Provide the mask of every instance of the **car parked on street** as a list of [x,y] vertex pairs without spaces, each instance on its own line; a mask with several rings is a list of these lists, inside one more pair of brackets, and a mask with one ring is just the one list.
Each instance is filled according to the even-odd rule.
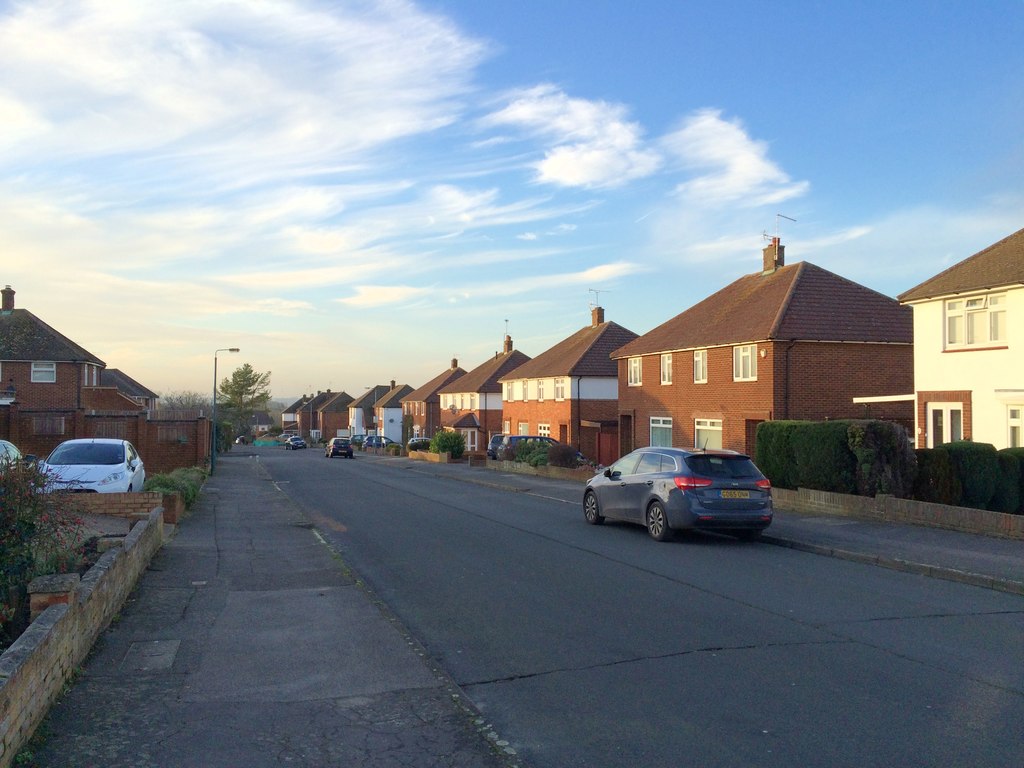
[[40,469],[47,478],[47,490],[56,491],[116,493],[121,492],[142,492],[145,481],[145,471],[142,459],[133,445],[126,440],[106,438],[70,439],[60,443],[40,465]]
[[429,451],[431,440],[430,438],[422,437],[414,437],[407,442],[406,447],[407,452],[416,451]]
[[353,435],[349,438],[351,445],[355,448],[361,448],[366,438],[366,434],[357,434]]
[[289,450],[307,449],[307,444],[303,438],[296,436],[291,436],[284,442],[284,447]]
[[375,435],[366,436],[363,446],[364,450],[386,448],[388,445],[397,444],[394,440],[385,436]]
[[498,433],[491,436],[486,451],[487,458],[498,459],[498,449],[501,444],[503,439],[507,435],[504,433]]
[[519,445],[525,442],[531,446],[535,446],[543,444],[549,445],[553,445],[558,442],[552,438],[547,436],[531,435],[504,435],[501,441],[495,449],[496,458],[504,459],[514,457]]
[[336,456],[342,456],[350,459],[354,458],[352,445],[349,438],[341,437],[330,438],[325,447],[325,457],[332,458]]
[[652,537],[660,541],[670,540],[676,530],[694,529],[728,533],[743,539],[754,539],[773,522],[773,510],[770,483],[747,456],[733,451],[645,447],[627,454],[588,482],[583,495],[584,520],[596,526],[607,518],[643,524]]

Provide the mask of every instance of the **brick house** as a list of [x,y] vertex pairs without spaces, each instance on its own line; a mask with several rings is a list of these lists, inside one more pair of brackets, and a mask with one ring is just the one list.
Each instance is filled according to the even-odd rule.
[[466,374],[465,370],[459,367],[457,359],[452,358],[450,367],[419,388],[414,390],[402,398],[403,427],[403,437],[407,440],[413,437],[421,437],[432,438],[441,428],[440,389]]
[[620,446],[623,453],[647,445],[722,447],[752,454],[757,423],[775,419],[885,418],[912,424],[912,408],[908,402],[853,403],[853,397],[873,397],[911,391],[913,379],[913,315],[896,301],[808,262],[784,265],[784,248],[775,237],[763,252],[763,271],[742,277],[681,314],[611,353],[618,364]]
[[1024,446],[1024,228],[901,294],[897,299],[912,309],[914,322],[914,397],[917,447],[925,448],[963,438],[988,443],[1000,448]]
[[349,405],[349,422],[352,435],[367,434],[378,434],[375,410],[377,401],[396,387],[393,379],[389,385],[376,385],[368,390],[361,396],[354,399]]
[[111,385],[104,386],[105,363],[27,310],[15,308],[15,290],[7,285],[0,293],[0,380],[3,384],[0,399],[0,436],[16,444],[24,453],[45,456],[60,442],[72,438],[106,437],[126,439],[134,444],[146,464],[147,474],[167,472],[179,467],[202,466],[209,460],[210,436],[208,419],[200,415],[189,418],[161,415]]
[[511,337],[506,334],[502,351],[476,368],[439,390],[442,428],[460,432],[465,439],[467,453],[484,453],[490,436],[502,432],[502,388],[499,380],[509,372],[529,361],[530,357],[514,349]]
[[282,431],[298,433],[298,428],[297,415],[307,401],[307,395],[304,395],[284,409],[281,416],[282,424]]
[[603,465],[618,458],[618,366],[610,356],[611,352],[636,339],[637,334],[611,321],[605,321],[603,308],[594,306],[590,324],[501,378],[503,405],[503,431],[507,433],[545,435],[571,445],[586,456]]
[[320,408],[320,427],[324,439],[349,435],[349,407],[354,398],[342,390],[324,403]]
[[118,369],[103,368],[100,375],[101,385],[107,387],[115,387],[121,394],[137,403],[141,407],[150,411],[157,408],[158,395]]
[[322,422],[322,408],[338,394],[328,390],[326,391],[318,391],[316,395],[303,396],[303,400],[293,413],[295,420],[295,427],[299,434],[311,442],[319,441],[323,433]]

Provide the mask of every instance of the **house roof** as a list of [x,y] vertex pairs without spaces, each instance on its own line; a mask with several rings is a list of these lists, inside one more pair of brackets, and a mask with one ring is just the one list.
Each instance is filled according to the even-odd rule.
[[284,409],[283,413],[294,413],[309,401],[306,395],[303,396],[290,405]]
[[349,408],[362,408],[366,409],[374,407],[378,400],[392,390],[391,385],[376,385],[367,391],[361,396],[356,398],[349,404]]
[[1016,285],[1024,285],[1024,228],[956,264],[898,296],[900,302],[909,302],[978,290],[994,289]]
[[893,299],[808,262],[798,262],[769,272],[746,275],[644,335],[612,352],[613,358],[768,340],[804,340],[850,342],[913,343],[912,312]]
[[328,413],[346,412],[354,399],[344,391],[335,394],[332,398],[328,400],[320,407],[320,411]]
[[121,393],[130,397],[149,398],[158,398],[159,396],[123,372],[118,369],[105,368],[101,371],[100,380],[102,386],[115,386]]
[[407,384],[395,386],[378,400],[375,407],[384,408],[400,408],[402,398],[414,390]]
[[106,363],[57,331],[26,309],[13,309],[0,312],[0,360],[25,362],[32,361],[90,363],[103,367]]
[[501,380],[530,379],[557,376],[617,377],[617,364],[609,357],[613,351],[638,338],[637,334],[613,322],[609,321],[585,327],[554,346],[503,376]]
[[411,392],[402,398],[402,402],[439,402],[439,389],[465,375],[466,371],[453,361],[453,366],[441,373],[425,384]]
[[529,361],[532,358],[517,350],[512,349],[508,351],[499,353],[476,368],[440,389],[438,393],[495,393],[501,391],[500,379],[509,372]]

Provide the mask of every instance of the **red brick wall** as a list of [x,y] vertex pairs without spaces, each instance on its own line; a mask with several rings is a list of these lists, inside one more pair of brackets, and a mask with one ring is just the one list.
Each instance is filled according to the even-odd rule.
[[674,446],[687,447],[694,445],[694,419],[722,419],[722,447],[752,453],[752,427],[758,421],[784,418],[818,420],[829,418],[889,418],[906,423],[913,420],[912,404],[905,402],[887,404],[855,405],[853,397],[905,394],[913,391],[913,348],[908,345],[767,342],[759,345],[757,381],[733,381],[733,347],[707,349],[708,383],[693,383],[693,356],[690,351],[673,354],[673,384],[660,385],[660,354],[642,357],[642,387],[630,387],[627,383],[627,360],[619,360],[619,414],[632,416],[633,435],[620,435],[620,444],[641,447],[650,444],[650,417],[672,417]]
[[31,362],[4,362],[2,374],[3,378],[2,384],[5,388],[12,379],[17,391],[17,399],[19,403],[37,408],[75,409],[82,406],[81,395],[82,368],[80,364],[72,363],[56,363],[56,383],[31,383]]
[[341,429],[344,430],[349,430],[349,415],[347,409],[343,412],[325,412],[321,414],[322,426],[322,432],[325,439],[337,436],[337,430]]
[[114,387],[83,387],[82,392],[82,406],[88,410],[111,411],[140,411],[144,408],[132,399],[123,395]]
[[929,403],[943,402],[954,403],[958,402],[962,404],[962,427],[964,439],[971,439],[973,435],[972,391],[967,390],[963,391],[917,391],[916,409],[917,423],[921,426],[920,433],[916,435],[916,446],[920,448],[927,448],[927,407]]

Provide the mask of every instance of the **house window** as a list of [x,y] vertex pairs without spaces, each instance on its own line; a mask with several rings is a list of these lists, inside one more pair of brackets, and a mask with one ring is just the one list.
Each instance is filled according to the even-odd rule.
[[627,380],[628,386],[640,386],[642,383],[641,357],[634,357],[627,360]]
[[522,397],[522,401],[528,401],[528,389],[529,385],[527,380],[523,380],[521,383]]
[[733,348],[734,360],[734,381],[753,381],[757,379],[757,349],[756,344],[738,346]]
[[662,385],[672,384],[672,353],[666,353],[661,355],[660,360],[660,380]]
[[722,420],[718,419],[696,419],[694,423],[695,447],[702,449],[722,449]]
[[1024,447],[1024,417],[1024,406],[1018,405],[1013,405],[1008,407],[1008,447],[1013,448],[1017,448]]
[[556,378],[554,386],[554,396],[556,400],[560,401],[565,399],[565,378]]
[[459,409],[460,411],[464,409],[465,407],[465,394],[460,392],[459,397]]
[[502,385],[503,393],[503,397],[504,401],[508,402],[512,401],[512,382],[503,382]]
[[529,435],[529,426],[528,422],[518,422],[517,428],[519,435]]
[[948,300],[945,304],[946,348],[965,348],[1005,343],[1007,339],[1006,326],[1006,294],[991,294],[972,298]]
[[538,435],[548,437],[550,436],[550,424],[546,423],[539,423],[538,426]]
[[707,350],[695,350],[693,353],[693,369],[694,383],[707,383]]
[[660,417],[651,417],[650,422],[650,446],[672,447],[672,418]]
[[511,420],[503,420],[503,434],[510,434],[511,424]]
[[544,393],[544,379],[537,379],[537,401],[544,401],[545,398]]
[[52,362],[33,362],[31,369],[31,381],[35,383],[56,383],[56,363]]
[[963,412],[961,403],[928,403],[926,408],[927,422],[927,447],[931,448],[946,443],[958,441],[963,439]]

